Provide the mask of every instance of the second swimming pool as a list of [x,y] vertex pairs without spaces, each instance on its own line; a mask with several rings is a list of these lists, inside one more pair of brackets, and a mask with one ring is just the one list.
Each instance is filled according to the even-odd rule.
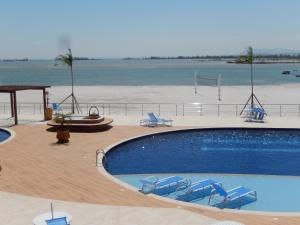
[[11,135],[9,132],[0,128],[0,143],[4,141],[10,137]]

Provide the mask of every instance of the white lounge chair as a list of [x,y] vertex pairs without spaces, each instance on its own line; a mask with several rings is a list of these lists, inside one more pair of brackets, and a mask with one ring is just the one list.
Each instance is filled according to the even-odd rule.
[[158,193],[161,191],[163,191],[163,193],[168,193],[176,191],[179,187],[187,187],[188,183],[188,180],[179,176],[171,176],[166,178],[160,179],[156,178],[158,177],[151,176],[144,179],[141,179],[140,182],[142,183],[141,192],[146,193]]

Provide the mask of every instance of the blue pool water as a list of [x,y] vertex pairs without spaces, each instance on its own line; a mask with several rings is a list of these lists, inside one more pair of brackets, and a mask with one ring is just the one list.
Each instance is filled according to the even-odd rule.
[[[211,178],[223,183],[226,188],[242,185],[256,190],[258,194],[258,201],[244,206],[243,209],[253,210],[274,211],[295,212],[300,211],[300,195],[296,194],[300,188],[300,129],[250,129],[220,128],[218,129],[204,129],[170,132],[151,135],[128,141],[116,146],[106,154],[107,158],[105,165],[107,171],[124,181],[137,187],[140,185],[139,178],[144,177],[148,174],[156,174],[160,177],[165,177],[169,174],[180,174],[195,181],[200,179]],[[201,204],[207,204],[207,199],[203,199],[194,202]]]
[[0,143],[4,141],[10,137],[10,133],[4,130],[0,129]]
[[250,174],[287,175],[300,176],[300,130],[274,129],[208,129],[204,130],[194,130],[164,133],[148,136],[130,141],[117,146],[106,154],[108,159],[106,166],[107,171],[114,175],[123,174],[140,174],[163,173],[217,173]]

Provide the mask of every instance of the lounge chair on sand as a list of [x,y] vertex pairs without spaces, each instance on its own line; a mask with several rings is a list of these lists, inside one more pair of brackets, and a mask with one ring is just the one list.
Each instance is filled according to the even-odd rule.
[[177,198],[177,199],[185,201],[191,201],[199,198],[203,198],[211,194],[212,188],[213,190],[213,185],[214,183],[219,184],[219,183],[211,179],[207,179],[199,181],[189,184],[188,188],[183,190],[179,190],[176,192]]
[[[211,193],[208,204],[210,204],[214,197],[221,197],[222,199],[219,203],[215,204],[215,206],[223,208],[227,207],[229,203],[237,202],[239,204],[232,204],[231,208],[234,207],[236,208],[249,203],[257,200],[257,195],[256,191],[253,190],[245,187],[240,186],[227,191],[219,184],[214,183],[213,185],[212,183],[213,188],[214,188]],[[244,198],[245,198],[248,197],[248,199],[245,199],[244,203],[242,202]]]
[[152,113],[148,113],[148,118],[141,120],[140,121],[140,125],[152,127],[159,126],[159,125],[164,126],[172,126],[172,124],[173,120],[160,118],[154,115],[156,114]]
[[183,178],[179,176],[171,176],[166,178],[160,179],[157,178],[157,177],[151,176],[144,179],[141,179],[140,182],[142,183],[141,192],[146,193],[154,193],[163,195],[164,194],[168,194],[175,191],[180,187],[185,188],[188,186],[188,180]]
[[49,220],[46,220],[47,224],[48,225],[69,225],[67,222],[66,217],[60,217],[62,218],[57,218]]
[[264,117],[266,114],[264,110],[264,109],[258,107],[254,107],[250,109],[247,113],[245,117],[247,119],[244,121],[249,122],[264,122]]
[[62,109],[60,105],[56,103],[52,103],[52,107],[54,115],[58,115],[58,114],[62,113]]

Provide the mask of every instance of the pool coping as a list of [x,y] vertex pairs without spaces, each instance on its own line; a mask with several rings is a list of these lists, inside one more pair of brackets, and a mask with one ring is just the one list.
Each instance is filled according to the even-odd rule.
[[278,129],[298,129],[296,128],[268,128],[262,127],[264,128],[254,127],[195,127],[191,128],[181,128],[164,131],[160,131],[139,135],[131,137],[115,143],[103,149],[104,153],[99,156],[100,154],[97,155],[97,159],[98,165],[96,165],[98,171],[104,176],[110,180],[138,194],[149,196],[159,200],[171,203],[177,205],[177,208],[187,207],[191,207],[201,209],[217,212],[224,212],[241,214],[264,215],[270,216],[274,216],[274,219],[277,219],[276,216],[300,216],[300,212],[276,212],[262,211],[248,210],[238,209],[240,210],[232,209],[220,209],[215,207],[186,202],[181,201],[164,197],[150,193],[151,194],[144,194],[140,192],[137,188],[129,184],[124,182],[117,178],[112,175],[107,171],[105,169],[102,162],[103,162],[104,155],[115,147],[121,144],[131,141],[135,139],[163,133],[170,133],[180,131],[196,130],[219,129]]
[[10,141],[16,137],[16,132],[10,129],[6,128],[0,128],[0,130],[3,130],[10,133],[10,137],[5,140],[1,142],[0,141],[0,146]]

